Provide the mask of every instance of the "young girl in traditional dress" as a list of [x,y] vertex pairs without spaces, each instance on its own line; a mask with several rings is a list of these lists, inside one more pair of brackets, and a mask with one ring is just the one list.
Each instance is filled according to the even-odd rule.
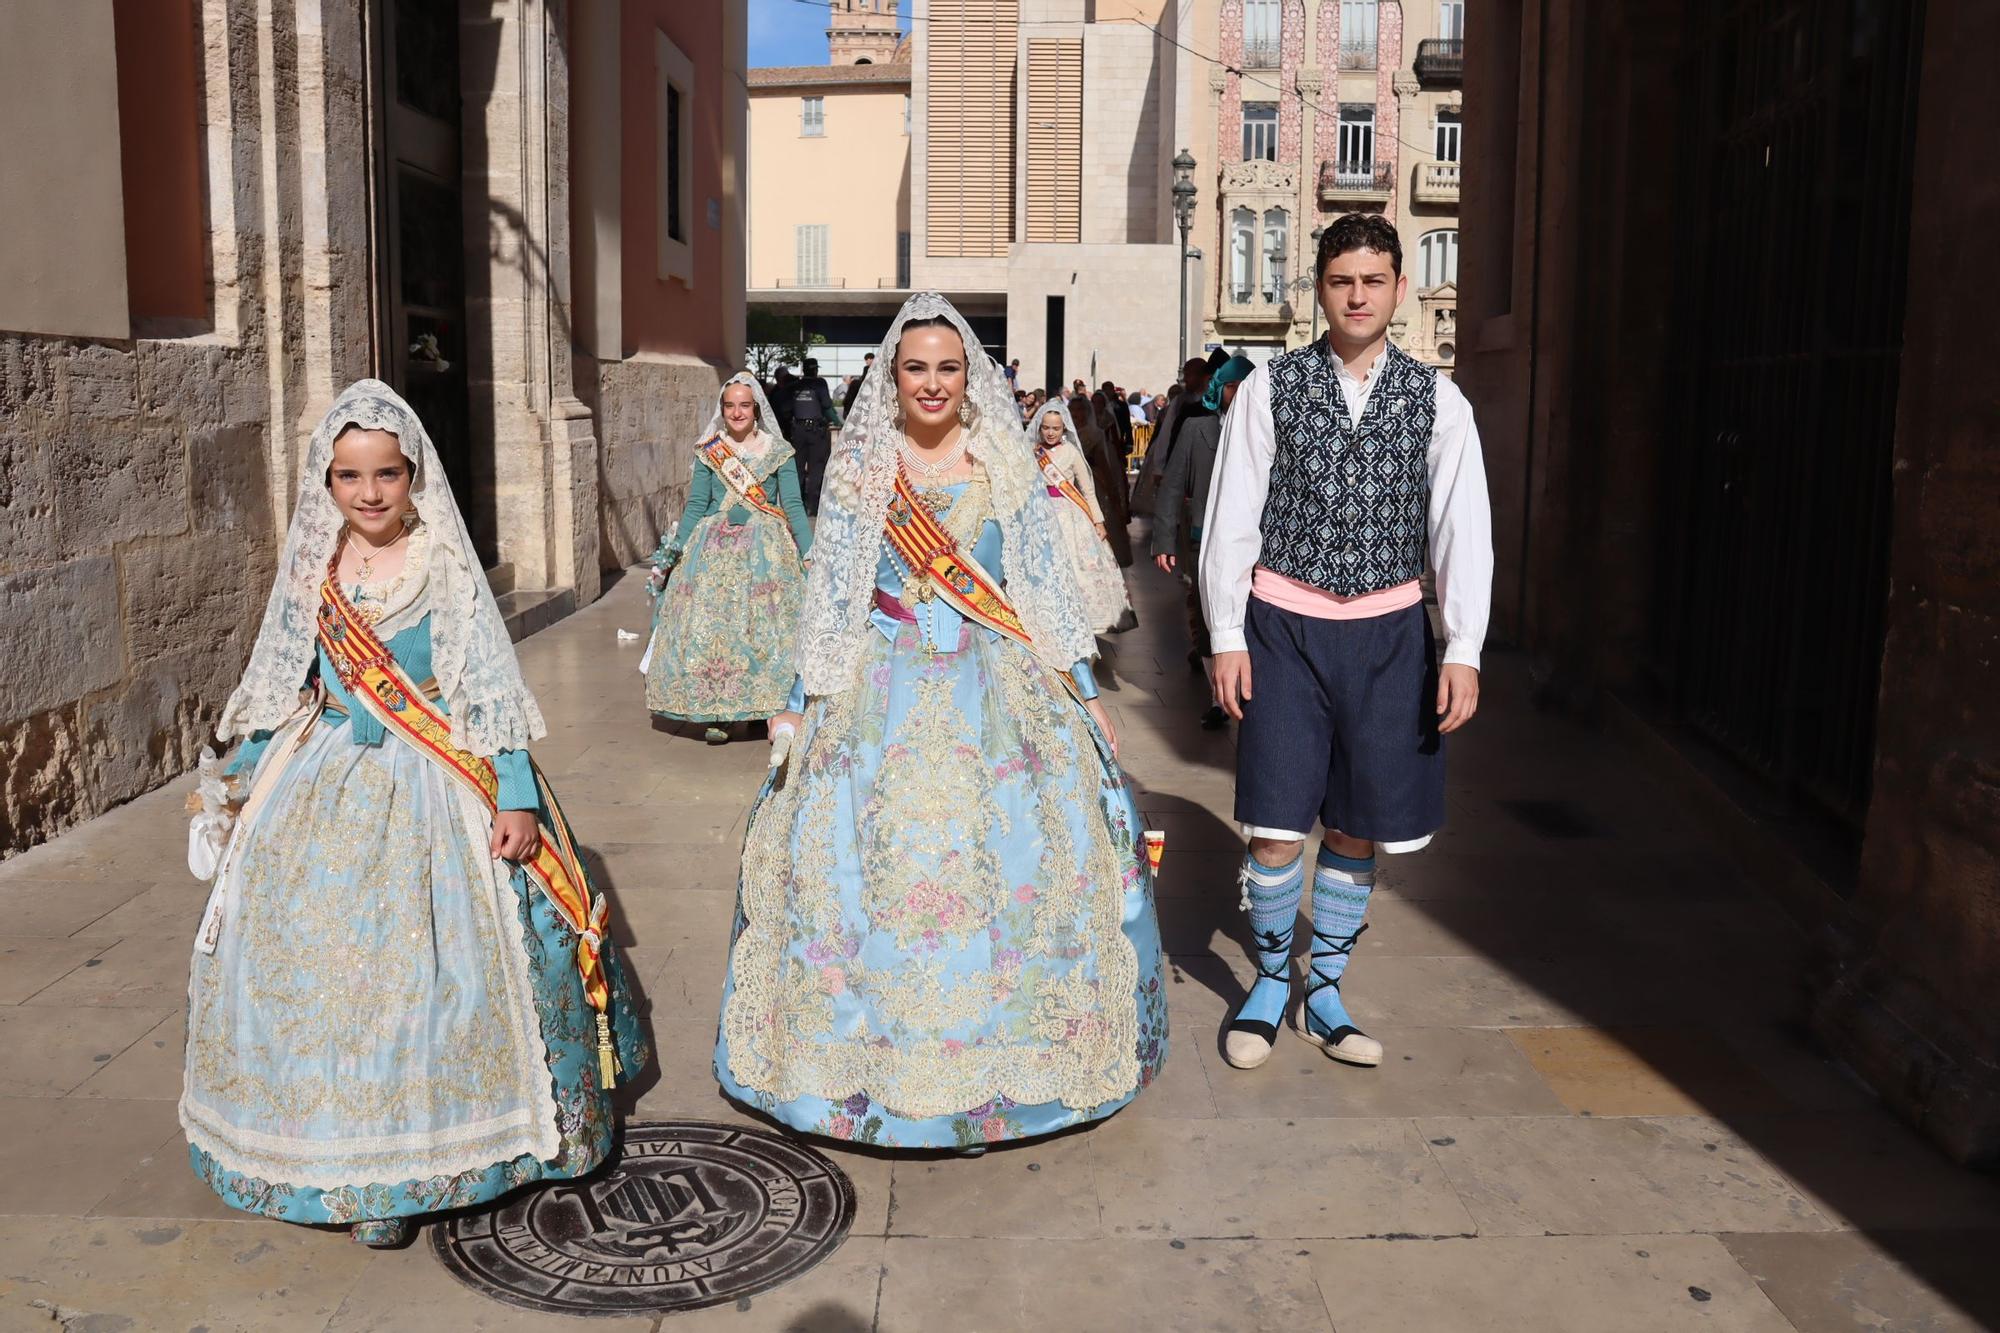
[[635,1075],[648,1056],[600,898],[588,885],[559,808],[524,747],[545,731],[431,442],[411,408],[384,384],[365,379],[342,393],[311,439],[288,539],[252,658],[217,728],[223,737],[248,736],[231,767],[249,780],[193,954],[182,1118],[194,1168],[230,1205],[292,1222],[350,1225],[355,1239],[380,1246],[403,1242],[413,1216],[484,1202],[530,1181],[582,1176],[606,1157],[615,1129],[608,1090],[617,1069]]
[[1023,442],[1002,374],[949,303],[929,293],[912,296],[894,323],[832,459],[798,645],[801,680],[771,733],[791,750],[752,808],[715,1065],[724,1092],[804,1132],[899,1147],[971,1149],[1102,1118],[1125,1104],[1156,1075],[1166,1054],[1157,923],[1134,802],[1115,761],[1115,737],[1090,672],[1093,640],[1041,475]]
[[1098,633],[1128,630],[1137,624],[1124,580],[1107,540],[1104,514],[1095,492],[1094,480],[1067,409],[1057,400],[1040,409],[1029,421],[1027,434],[1057,517],[1064,552],[1068,555],[1080,587],[1088,624]]
[[654,714],[672,720],[708,723],[704,738],[717,745],[730,739],[725,725],[765,719],[783,708],[795,673],[792,651],[811,530],[802,501],[792,447],[777,432],[775,416],[754,376],[739,372],[723,385],[715,413],[696,448],[688,498],[674,533],[664,536],[653,558],[652,584],[660,597],[647,662],[647,705]]

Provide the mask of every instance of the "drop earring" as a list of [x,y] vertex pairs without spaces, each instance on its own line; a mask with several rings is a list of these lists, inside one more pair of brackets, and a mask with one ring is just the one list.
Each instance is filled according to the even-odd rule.
[[972,420],[972,412],[968,398],[961,397],[958,406],[957,415],[962,426],[970,427]]

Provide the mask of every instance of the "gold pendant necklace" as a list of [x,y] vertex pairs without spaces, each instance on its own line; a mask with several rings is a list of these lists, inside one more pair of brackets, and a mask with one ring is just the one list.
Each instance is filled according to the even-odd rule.
[[[362,554],[356,569],[357,578],[364,584],[372,579],[373,561],[409,534],[407,527],[404,533],[383,547]],[[348,537],[350,542],[359,550],[361,545],[361,538],[350,527]]]

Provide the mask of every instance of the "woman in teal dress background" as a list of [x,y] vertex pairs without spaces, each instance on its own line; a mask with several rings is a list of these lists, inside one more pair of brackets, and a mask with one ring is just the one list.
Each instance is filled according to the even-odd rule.
[[[1127,1103],[1158,1073],[1167,1052],[1158,931],[1138,816],[1089,667],[1094,643],[1045,489],[997,368],[943,298],[920,293],[900,313],[851,414],[830,472],[799,641],[800,680],[773,739],[795,732],[789,759],[765,786],[749,818],[715,1066],[725,1093],[807,1133],[903,1148],[977,1148],[1099,1119]],[[925,586],[882,535],[898,473],[1018,611],[1029,645],[965,617]]]
[[[430,441],[409,406],[378,381],[359,381],[337,400],[310,443],[297,507],[256,648],[217,731],[247,738],[230,765],[251,791],[223,857],[191,966],[185,1088],[180,1108],[194,1169],[230,1205],[292,1222],[347,1225],[367,1244],[400,1244],[413,1216],[483,1202],[531,1181],[582,1176],[603,1161],[615,1136],[610,1095],[600,1084],[596,1020],[577,967],[577,934],[519,866],[551,819],[525,745],[544,730]],[[492,760],[500,782],[497,815],[350,695],[315,637],[320,581],[337,567],[342,591],[402,668],[449,716],[454,747]],[[617,1060],[629,1078],[649,1059],[617,950],[600,939]],[[318,692],[300,702],[311,671]]]
[[[658,599],[645,668],[648,709],[668,720],[708,723],[704,738],[717,745],[730,739],[724,725],[768,718],[783,707],[794,674],[793,633],[805,580],[804,561],[812,542],[792,448],[777,432],[774,416],[754,376],[739,372],[722,385],[714,414],[696,446],[688,497],[673,534],[664,536],[653,558],[652,588]],[[720,436],[745,467],[739,477],[761,486],[767,504],[782,510],[783,519],[751,502],[704,453],[704,445]]]

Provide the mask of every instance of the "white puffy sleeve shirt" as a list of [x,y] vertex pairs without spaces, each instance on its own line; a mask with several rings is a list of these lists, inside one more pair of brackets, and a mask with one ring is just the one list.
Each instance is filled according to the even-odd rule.
[[[1446,642],[1443,661],[1478,668],[1489,619],[1493,565],[1490,506],[1478,434],[1469,402],[1449,378],[1438,376],[1436,414],[1428,456],[1430,495],[1428,518],[1429,550]],[[1245,650],[1244,622],[1253,573],[1261,551],[1261,523],[1276,447],[1267,367],[1260,366],[1245,379],[1225,419],[1203,528],[1201,590],[1213,652]],[[1359,421],[1381,360],[1362,381],[1341,371],[1338,378],[1352,418]]]

